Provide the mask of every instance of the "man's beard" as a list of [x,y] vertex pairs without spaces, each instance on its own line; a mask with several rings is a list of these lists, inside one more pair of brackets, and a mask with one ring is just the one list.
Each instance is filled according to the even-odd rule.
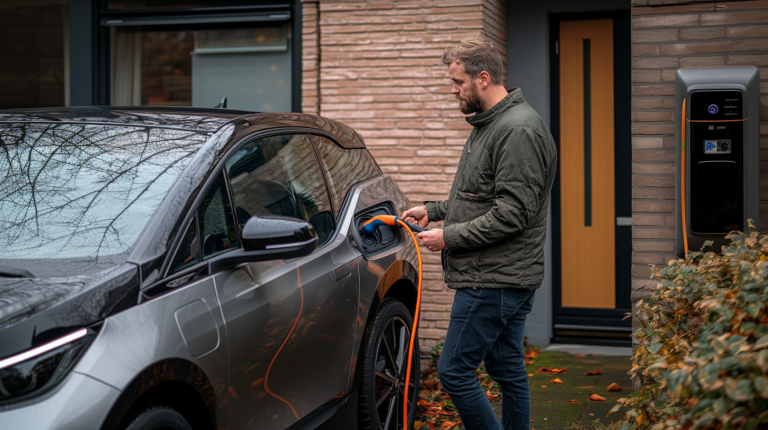
[[476,86],[473,85],[466,99],[460,101],[460,109],[463,114],[467,115],[475,113],[478,113],[482,111],[482,107],[485,103],[483,99],[479,95]]

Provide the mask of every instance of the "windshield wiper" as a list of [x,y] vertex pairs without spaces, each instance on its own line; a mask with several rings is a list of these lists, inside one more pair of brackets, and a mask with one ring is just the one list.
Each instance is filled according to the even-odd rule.
[[30,272],[26,270],[22,269],[4,266],[0,266],[0,277],[23,278],[34,278],[35,276]]

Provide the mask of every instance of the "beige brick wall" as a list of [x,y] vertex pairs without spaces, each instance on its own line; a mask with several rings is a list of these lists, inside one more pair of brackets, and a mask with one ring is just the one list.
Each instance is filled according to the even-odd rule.
[[320,57],[319,16],[319,0],[302,0],[302,62],[301,66],[302,72],[302,112],[306,113],[315,114],[319,114],[319,61]]
[[[323,0],[318,3],[304,3],[304,50],[303,105],[308,113],[317,102],[319,114],[342,121],[356,129],[364,138],[369,149],[385,172],[391,174],[413,203],[446,198],[451,185],[461,151],[471,129],[458,109],[458,104],[450,93],[447,69],[440,60],[443,50],[467,38],[485,37],[491,39],[506,58],[506,0],[442,0],[426,1]],[[442,281],[439,256],[424,249],[424,292],[420,330],[423,347],[432,346],[444,337],[453,296]],[[319,74],[317,99],[314,94],[314,60]],[[312,37],[319,33],[319,42],[315,47]]]
[[[674,82],[676,70],[682,67],[753,65],[759,67],[761,80],[760,127],[762,151],[768,150],[768,0],[753,1],[696,3],[632,8],[632,113],[633,181],[632,188],[633,228],[632,281],[633,289],[649,284],[650,264],[662,265],[674,258],[674,224],[675,152],[674,131]],[[761,226],[768,229],[768,167],[766,153],[761,155]],[[632,294],[634,298],[639,298],[644,294],[638,291]]]

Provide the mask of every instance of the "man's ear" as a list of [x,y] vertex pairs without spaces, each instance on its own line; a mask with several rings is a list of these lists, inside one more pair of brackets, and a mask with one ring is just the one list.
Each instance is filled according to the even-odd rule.
[[491,81],[490,74],[486,71],[481,71],[478,75],[478,85],[481,90],[483,90],[487,88],[487,87],[491,85]]

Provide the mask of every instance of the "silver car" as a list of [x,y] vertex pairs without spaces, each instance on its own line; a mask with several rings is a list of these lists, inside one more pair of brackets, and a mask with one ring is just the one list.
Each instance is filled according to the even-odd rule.
[[[403,213],[408,201],[389,175],[383,174],[354,130],[337,122],[313,115],[248,113],[222,109],[87,107],[0,111],[0,429],[180,429],[402,429],[406,353],[416,298],[416,255],[410,240],[401,231],[385,226],[369,237],[359,233],[361,224],[375,215]],[[418,372],[412,372],[409,404],[418,397]]]

